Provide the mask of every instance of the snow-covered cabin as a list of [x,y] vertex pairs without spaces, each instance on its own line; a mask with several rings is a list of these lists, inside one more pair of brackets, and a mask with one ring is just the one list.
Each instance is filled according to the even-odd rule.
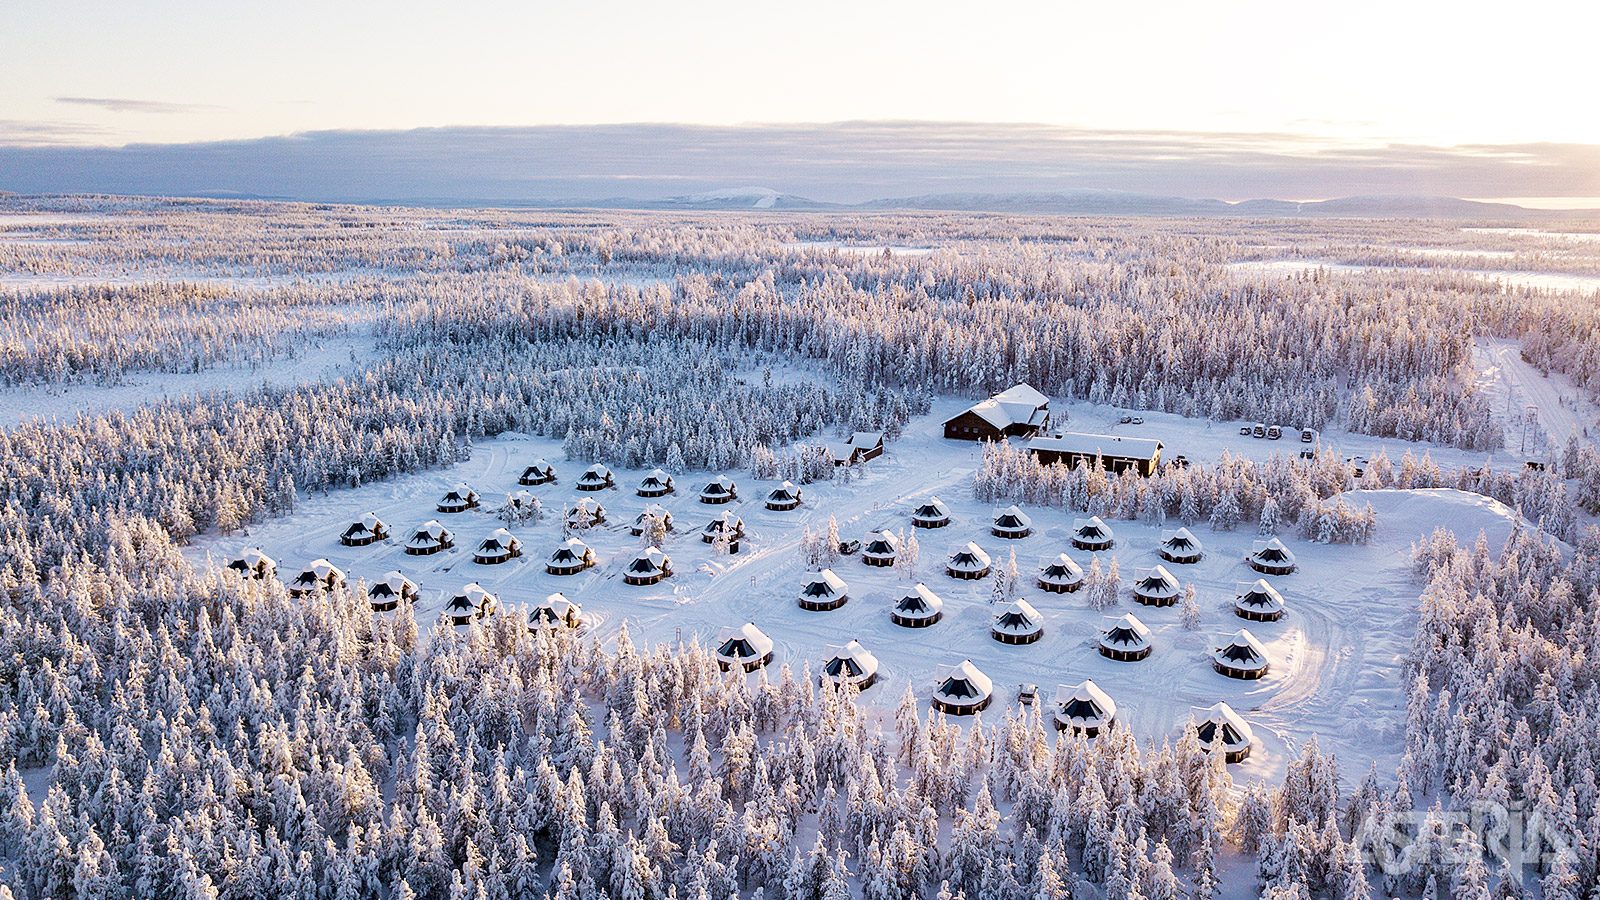
[[673,521],[671,513],[660,504],[647,504],[643,510],[636,517],[630,528],[630,533],[636,536],[641,536],[644,532],[647,520],[653,518],[662,522],[665,530],[669,532],[673,530]]
[[1139,661],[1149,656],[1153,648],[1150,629],[1131,613],[1116,619],[1101,633],[1098,644],[1100,653],[1107,658],[1119,661]]
[[263,580],[273,577],[276,573],[276,563],[274,559],[267,555],[258,548],[252,548],[244,551],[238,556],[230,560],[226,565],[227,569],[237,572],[246,577],[258,580]]
[[1051,559],[1044,560],[1041,564],[1037,580],[1039,587],[1048,593],[1065,593],[1077,591],[1083,586],[1085,577],[1082,568],[1064,552]]
[[991,526],[991,533],[998,537],[1006,539],[1020,539],[1029,536],[1032,532],[1031,518],[1024,513],[1018,506],[1013,505],[1003,509],[999,510],[994,513]]
[[1143,605],[1159,607],[1171,606],[1176,604],[1181,593],[1181,586],[1176,578],[1162,565],[1158,565],[1153,568],[1136,571],[1132,591],[1134,600]]
[[861,556],[862,562],[868,566],[885,567],[893,566],[900,547],[897,536],[891,531],[872,532],[867,535],[862,547]]
[[859,431],[852,434],[849,443],[858,453],[858,461],[867,461],[881,456],[884,451],[884,436],[882,432],[871,432]]
[[651,498],[664,496],[674,491],[674,481],[670,474],[661,469],[657,468],[643,476],[636,488],[637,496]]
[[1093,516],[1087,519],[1074,519],[1071,544],[1078,549],[1094,552],[1110,549],[1115,543],[1114,531],[1098,516]]
[[991,702],[993,695],[993,687],[991,679],[983,673],[968,659],[957,665],[942,665],[937,669],[934,692],[931,703],[933,708],[948,715],[972,715],[986,708]]
[[777,511],[786,511],[796,509],[801,504],[801,488],[786,480],[770,492],[767,497],[765,503],[767,509]]
[[726,475],[719,475],[704,486],[699,493],[698,498],[700,502],[710,504],[721,504],[730,502],[737,499],[736,483]]
[[1214,668],[1219,672],[1230,677],[1249,680],[1262,678],[1269,670],[1269,661],[1264,646],[1246,629],[1241,629],[1214,651],[1212,656]]
[[326,591],[331,591],[345,582],[345,573],[326,559],[318,559],[313,561],[286,585],[289,595],[295,597],[303,597]]
[[837,686],[852,685],[859,690],[865,690],[875,682],[879,668],[879,661],[855,639],[842,646],[830,646],[822,664],[821,679],[823,683]]
[[588,528],[605,523],[606,515],[605,510],[598,501],[592,498],[583,498],[572,504],[567,510],[565,518],[569,527],[581,529]]
[[626,584],[635,585],[654,585],[672,574],[671,561],[659,548],[649,547],[637,554],[624,568],[623,579]]
[[474,563],[489,565],[502,563],[522,555],[522,542],[504,527],[496,530],[481,541],[474,553]]
[[881,432],[856,432],[848,439],[827,442],[824,447],[837,465],[851,465],[878,457],[883,454],[883,436]]
[[551,554],[546,565],[546,573],[554,575],[571,575],[579,573],[595,564],[595,555],[592,549],[579,539],[572,538],[559,545]]
[[404,548],[407,555],[430,555],[453,547],[453,534],[437,520],[430,520],[414,532]]
[[844,605],[848,600],[848,589],[846,583],[831,570],[826,568],[818,572],[809,573],[803,577],[798,596],[798,605],[803,609],[813,611],[827,611],[836,609]]
[[942,600],[924,584],[919,583],[897,600],[890,613],[891,620],[894,624],[905,627],[918,628],[930,626],[938,622],[942,617]]
[[397,569],[388,573],[368,586],[367,593],[371,609],[376,612],[383,612],[395,609],[402,601],[414,603],[420,594],[418,586]]
[[458,626],[471,624],[475,620],[494,614],[498,608],[498,598],[475,582],[466,585],[448,600],[442,613],[452,625]]
[[726,511],[712,519],[701,531],[701,538],[704,543],[713,543],[721,536],[725,536],[727,540],[731,542],[741,540],[744,536],[744,526],[741,518],[731,511]]
[[614,487],[615,481],[612,473],[605,465],[598,463],[594,463],[587,468],[580,475],[574,485],[577,490],[590,492],[603,490]]
[[1049,399],[1026,383],[1020,383],[967,409],[944,422],[944,438],[977,441],[997,441],[1010,436],[1033,436],[1048,428],[1050,423]]
[[348,546],[365,546],[387,538],[389,534],[388,526],[374,513],[369,512],[360,519],[350,525],[340,536],[340,543]]
[[1254,542],[1252,552],[1247,558],[1247,562],[1254,569],[1267,575],[1286,575],[1295,571],[1296,565],[1294,554],[1277,537],[1264,542]]
[[949,553],[946,568],[950,577],[966,580],[981,579],[990,573],[991,561],[990,556],[972,541],[952,548]]
[[1071,469],[1081,465],[1092,468],[1098,459],[1106,471],[1117,473],[1132,471],[1145,476],[1152,475],[1158,467],[1160,453],[1164,445],[1155,439],[1069,432],[1050,436],[1036,436],[1029,441],[1027,447],[1040,464],[1046,466],[1060,463]]
[[1225,763],[1237,763],[1249,757],[1253,743],[1253,733],[1249,725],[1226,702],[1220,702],[1205,711],[1196,721],[1197,736],[1202,747],[1206,750],[1223,749]]
[[529,631],[537,631],[550,629],[577,628],[581,623],[581,607],[558,592],[551,594],[529,607]]
[[1178,564],[1197,564],[1203,556],[1202,543],[1185,527],[1181,527],[1175,531],[1165,533],[1158,553],[1164,560]]
[[950,524],[951,516],[949,508],[937,497],[930,497],[915,508],[912,513],[911,520],[914,527],[930,529],[944,527]]
[[748,672],[761,667],[772,660],[774,642],[751,622],[739,627],[724,629],[718,636],[715,655],[721,668],[725,671],[735,668]]
[[541,458],[536,460],[524,469],[519,479],[519,484],[532,486],[554,482],[556,478],[555,471],[550,463]]
[[1001,643],[1017,645],[1037,642],[1043,635],[1043,619],[1039,612],[1025,600],[1019,599],[1000,606],[995,615],[991,627],[991,636]]
[[1286,604],[1281,594],[1263,579],[1258,579],[1253,584],[1241,585],[1241,592],[1234,601],[1235,614],[1247,620],[1267,622],[1276,621],[1283,616]]
[[1117,708],[1115,702],[1091,680],[1086,680],[1074,686],[1059,685],[1055,697],[1055,724],[1058,729],[1080,731],[1089,737],[1094,737],[1114,724]]
[[457,513],[479,507],[479,498],[475,491],[465,483],[461,483],[450,489],[441,497],[436,506],[437,511],[444,513]]

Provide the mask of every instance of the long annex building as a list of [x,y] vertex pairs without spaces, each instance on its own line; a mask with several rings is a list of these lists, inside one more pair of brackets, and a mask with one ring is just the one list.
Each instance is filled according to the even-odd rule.
[[1107,471],[1120,472],[1130,469],[1146,476],[1153,474],[1158,464],[1163,444],[1155,439],[1067,432],[1053,436],[1035,437],[1026,446],[1043,466],[1060,462],[1073,469],[1081,462],[1087,466],[1092,466],[1098,457]]

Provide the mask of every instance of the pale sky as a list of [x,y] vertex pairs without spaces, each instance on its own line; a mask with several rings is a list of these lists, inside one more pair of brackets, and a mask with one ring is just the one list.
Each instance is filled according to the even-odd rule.
[[657,122],[713,124],[895,120],[1044,123],[1082,128],[1311,135],[1341,143],[1395,141],[1418,144],[1554,142],[1600,144],[1600,117],[1594,114],[1596,4],[1579,2],[1423,3],[1394,0],[1309,4],[1271,0],[1052,2],[684,2],[322,2],[318,0],[111,2],[13,0],[0,15],[0,144],[109,144],[246,139],[316,130]]

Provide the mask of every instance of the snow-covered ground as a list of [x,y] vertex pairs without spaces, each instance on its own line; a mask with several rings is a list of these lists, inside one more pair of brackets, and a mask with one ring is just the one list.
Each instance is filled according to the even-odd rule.
[[788,249],[801,250],[835,250],[842,254],[866,256],[880,256],[886,251],[898,256],[921,256],[933,253],[935,248],[888,245],[865,246],[844,244],[834,241],[800,241],[783,245]]
[[[1416,267],[1347,264],[1323,259],[1297,258],[1295,259],[1251,260],[1228,263],[1225,267],[1236,274],[1252,277],[1287,277],[1320,270],[1330,273],[1343,274],[1361,273],[1371,271],[1414,271]],[[1497,283],[1506,289],[1530,288],[1562,292],[1592,293],[1600,290],[1600,276],[1590,275],[1543,272],[1484,270],[1461,270],[1466,274],[1483,280]],[[1482,251],[1462,251],[1471,254],[1484,255]]]
[[365,278],[404,279],[408,273],[369,268],[358,268],[329,272],[301,272],[286,274],[219,273],[192,267],[166,267],[161,269],[105,270],[37,273],[0,270],[0,290],[25,290],[100,285],[123,286],[163,282],[181,282],[239,289],[260,290],[291,284],[342,284]]
[[[1204,625],[1193,633],[1180,627],[1177,607],[1147,610],[1127,598],[1113,613],[1135,612],[1154,632],[1155,654],[1141,663],[1117,663],[1099,656],[1094,641],[1107,618],[1089,607],[1084,594],[1045,594],[1031,579],[1041,559],[1066,551],[1088,569],[1092,555],[1070,548],[1068,536],[1074,514],[1057,509],[1030,509],[1037,533],[1019,541],[1000,540],[987,531],[993,509],[971,499],[970,484],[980,458],[977,445],[943,440],[938,423],[961,403],[947,400],[915,422],[861,478],[806,486],[804,505],[792,512],[767,511],[762,500],[773,485],[735,473],[741,499],[728,507],[699,504],[694,495],[709,473],[676,473],[679,493],[664,500],[678,527],[665,548],[677,574],[654,587],[625,586],[621,569],[641,547],[626,527],[648,501],[633,494],[640,472],[617,470],[618,489],[587,495],[571,487],[583,464],[562,461],[558,442],[513,435],[477,443],[474,458],[455,467],[306,499],[295,514],[229,537],[200,541],[187,550],[193,560],[223,562],[239,550],[257,545],[276,558],[284,578],[322,556],[368,582],[397,568],[422,586],[417,619],[431,628],[448,594],[475,580],[513,607],[557,591],[582,604],[588,626],[601,640],[612,641],[625,623],[637,642],[713,641],[720,629],[753,620],[777,642],[774,666],[816,667],[827,647],[858,639],[883,662],[882,680],[862,700],[882,713],[892,709],[908,683],[925,703],[938,665],[970,658],[996,682],[996,716],[1022,683],[1036,683],[1047,700],[1056,685],[1093,677],[1119,704],[1119,717],[1141,737],[1158,739],[1175,733],[1193,709],[1226,700],[1254,724],[1260,746],[1235,776],[1278,776],[1298,745],[1313,733],[1340,756],[1347,779],[1359,778],[1373,760],[1389,771],[1401,754],[1406,691],[1397,676],[1413,630],[1419,587],[1412,580],[1408,548],[1420,536],[1443,524],[1470,541],[1481,529],[1499,543],[1513,526],[1514,513],[1485,498],[1451,491],[1375,492],[1355,496],[1378,509],[1378,535],[1368,546],[1318,546],[1289,539],[1302,570],[1273,580],[1290,604],[1285,619],[1249,628],[1269,649],[1273,670],[1260,682],[1235,681],[1212,671],[1207,656],[1214,643],[1247,624],[1231,612],[1238,584],[1258,577],[1241,561],[1257,536],[1252,532],[1217,533],[1195,526],[1207,553],[1199,565],[1167,567],[1199,590]],[[897,570],[867,567],[855,556],[841,558],[834,569],[849,585],[850,602],[835,612],[805,612],[794,603],[799,580],[808,569],[799,550],[806,527],[823,530],[831,514],[847,540],[884,527],[916,536],[921,548],[917,576],[946,601],[944,620],[927,629],[904,629],[889,623],[888,607],[912,583]],[[949,546],[974,539],[1003,566],[1013,548],[1027,588],[1022,593],[1046,617],[1045,637],[1031,646],[1005,646],[989,638],[991,581],[957,581],[944,575],[942,563]],[[513,529],[525,543],[524,557],[495,567],[472,563],[472,548],[501,524],[487,510],[501,503],[525,464],[541,456],[557,462],[558,484],[530,488],[545,504],[545,521]],[[580,497],[599,497],[609,523],[582,535],[601,560],[595,569],[568,578],[545,574],[543,562],[559,541],[560,510]],[[1264,454],[1267,443],[1237,436],[1237,429],[1160,416],[1141,429],[1198,459],[1233,444]],[[1158,529],[1116,520],[1117,546],[1101,559],[1117,558],[1126,584],[1138,569],[1157,564]],[[742,517],[749,534],[742,553],[719,559],[699,537],[700,526],[728,508]],[[456,532],[456,549],[430,557],[405,556],[404,536],[433,517]],[[337,535],[369,509],[391,524],[393,538],[369,547],[343,547]],[[914,503],[935,494],[951,505],[955,521],[948,528],[912,531],[908,516]],[[481,492],[486,510],[452,515],[435,512],[436,497],[461,480]]]
[[329,337],[316,344],[302,347],[294,358],[278,358],[251,365],[224,364],[193,373],[155,372],[129,372],[121,385],[104,386],[92,384],[0,387],[0,428],[40,419],[71,421],[80,413],[94,414],[115,409],[128,410],[165,400],[223,392],[237,393],[265,385],[283,387],[326,381],[374,359],[373,336],[368,328],[344,336]]
[[1600,232],[1547,231],[1540,229],[1521,227],[1464,227],[1460,231],[1472,233],[1499,234],[1540,237],[1581,243],[1588,242],[1600,242]]

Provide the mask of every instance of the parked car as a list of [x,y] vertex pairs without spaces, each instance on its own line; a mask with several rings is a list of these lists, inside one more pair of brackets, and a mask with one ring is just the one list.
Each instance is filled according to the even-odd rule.
[[1525,461],[1525,468],[1531,471],[1543,472],[1546,468],[1545,462],[1537,459],[1530,459]]
[[1251,436],[1252,432],[1252,429],[1250,425],[1247,424],[1240,427],[1240,436]]
[[1300,451],[1299,457],[1304,460],[1315,460],[1316,456],[1315,451],[1307,449]]
[[1185,455],[1180,454],[1175,456],[1171,459],[1171,465],[1180,468],[1185,468],[1189,466],[1190,462]]
[[852,555],[859,551],[862,543],[858,540],[844,540],[839,542],[838,549],[839,553],[846,555]]
[[1267,428],[1266,437],[1271,440],[1279,440],[1282,436],[1282,428],[1278,425],[1272,425]]
[[1314,442],[1316,435],[1315,429],[1310,428],[1301,428],[1300,439],[1302,443],[1310,443]]
[[1353,473],[1354,477],[1359,478],[1363,477],[1366,465],[1370,462],[1364,457],[1351,457],[1346,462],[1353,467]]
[[1017,698],[1020,703],[1033,705],[1037,700],[1038,694],[1038,688],[1036,684],[1026,683],[1020,685]]
[[1122,415],[1119,420],[1119,424],[1131,424],[1133,420],[1132,416],[1126,415]]
[[1267,427],[1264,423],[1256,423],[1252,428],[1251,435],[1256,438],[1262,438],[1266,437]]
[[1131,424],[1140,425],[1144,424],[1144,418],[1141,416],[1132,416],[1131,419]]

